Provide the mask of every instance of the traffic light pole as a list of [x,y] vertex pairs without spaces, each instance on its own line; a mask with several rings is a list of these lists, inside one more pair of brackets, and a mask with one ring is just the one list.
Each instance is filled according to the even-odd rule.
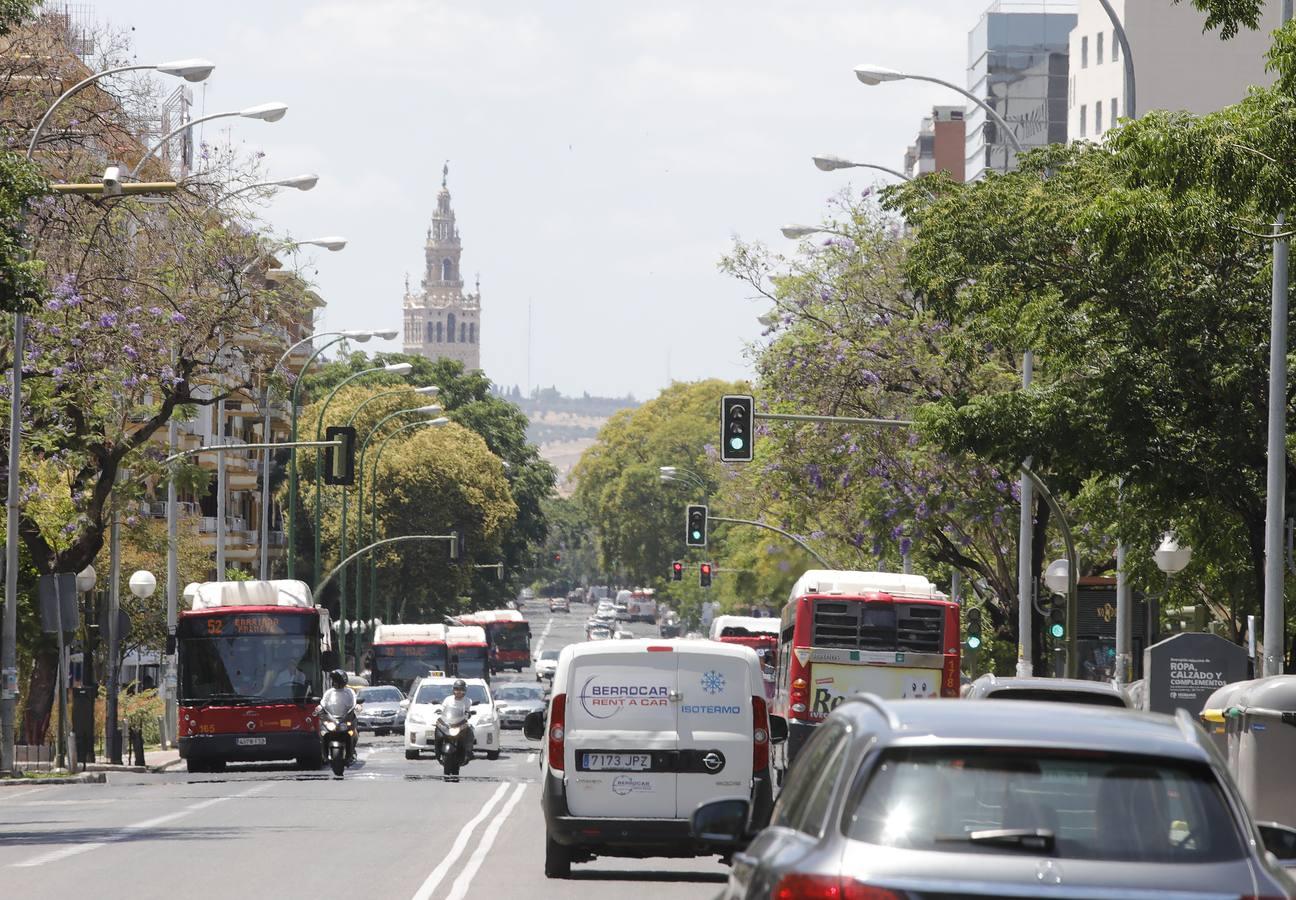
[[[1037,490],[1057,520],[1067,554],[1068,572],[1065,645],[1066,649],[1065,677],[1078,678],[1079,664],[1077,640],[1078,612],[1078,556],[1068,522],[1060,506],[1042,479],[1028,466],[1024,464],[1019,469]],[[1030,635],[1023,635],[1023,642]]]
[[351,562],[368,552],[378,547],[393,543],[417,540],[428,540],[445,541],[451,543],[451,555],[452,559],[457,556],[457,548],[462,537],[457,533],[442,535],[408,535],[386,538],[372,543],[361,548],[348,556],[326,574],[315,587],[313,593],[317,598],[335,575]]
[[827,561],[801,538],[780,528],[757,521],[713,516],[708,516],[709,521],[744,525],[761,528],[775,532],[789,539],[798,545],[817,560],[826,569],[835,569],[836,567]]

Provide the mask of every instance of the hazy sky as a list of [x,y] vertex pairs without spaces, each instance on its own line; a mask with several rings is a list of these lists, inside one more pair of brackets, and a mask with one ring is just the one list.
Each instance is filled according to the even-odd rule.
[[[220,3],[97,0],[93,11],[101,21],[132,29],[140,62],[204,55],[218,64],[210,81],[195,87],[195,115],[281,99],[291,107],[279,124],[232,120],[208,126],[207,140],[227,135],[265,153],[270,175],[317,171],[322,180],[312,192],[282,191],[265,215],[294,237],[339,233],[352,242],[343,252],[314,257],[326,328],[400,327],[404,277],[421,278],[425,235],[445,159],[463,243],[463,273],[482,276],[482,367],[499,384],[554,385],[565,392],[650,397],[670,379],[741,378],[749,371],[742,348],[761,331],[755,318],[767,308],[715,267],[735,235],[789,248],[777,226],[820,219],[828,197],[852,181],[860,190],[874,180],[860,173],[820,173],[809,161],[813,153],[832,153],[899,168],[925,113],[958,98],[934,85],[912,82],[867,88],[853,78],[853,65],[872,61],[965,83],[967,34],[990,0],[818,0],[814,4],[764,0],[627,3],[620,0],[457,0],[224,0]],[[528,354],[528,306],[532,311],[532,346]]]

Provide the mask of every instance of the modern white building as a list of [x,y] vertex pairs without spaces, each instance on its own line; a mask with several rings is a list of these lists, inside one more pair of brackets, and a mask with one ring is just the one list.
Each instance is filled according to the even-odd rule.
[[[1259,31],[1243,31],[1225,42],[1216,31],[1202,32],[1206,15],[1187,2],[1172,4],[1166,0],[1109,0],[1127,34],[1135,64],[1137,114],[1157,108],[1203,114],[1242,100],[1250,86],[1271,84],[1274,76],[1264,70],[1271,32],[1280,25],[1281,0],[1269,0]],[[1124,63],[1112,23],[1099,0],[1078,0],[1076,24],[1069,42],[1068,135],[1071,140],[1097,140],[1127,113],[1124,91]]]

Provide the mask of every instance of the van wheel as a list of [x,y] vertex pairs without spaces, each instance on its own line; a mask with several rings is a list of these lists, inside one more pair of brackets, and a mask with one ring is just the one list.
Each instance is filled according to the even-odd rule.
[[406,760],[418,760],[420,757],[420,752],[416,749],[405,749],[405,756]]
[[493,761],[499,759],[500,755],[500,751],[496,750],[486,752],[487,759]]
[[550,836],[546,834],[545,857],[545,865],[544,870],[547,878],[565,878],[570,876],[572,852],[570,848],[557,842]]

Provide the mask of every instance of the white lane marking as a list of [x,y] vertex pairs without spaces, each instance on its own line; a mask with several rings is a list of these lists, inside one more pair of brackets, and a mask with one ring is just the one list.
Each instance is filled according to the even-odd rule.
[[49,787],[38,787],[18,791],[13,793],[0,793],[0,800],[7,800],[40,792],[49,790]]
[[37,799],[24,802],[16,805],[33,806],[69,806],[92,805],[106,805],[120,802],[119,800],[109,799],[62,800],[43,800]]
[[415,894],[413,900],[428,900],[462,853],[476,827],[486,818],[508,789],[508,782],[500,785],[478,814],[463,827],[446,856],[430,874]]
[[524,783],[519,785],[500,812],[491,822],[483,834],[480,842],[445,900],[461,900],[466,896],[472,880],[484,861],[492,846],[502,825],[526,791],[528,785]]
[[263,784],[237,794],[222,797],[218,797],[192,804],[178,811],[122,827],[117,835],[103,841],[76,844],[50,851],[28,860],[12,864],[11,867],[34,867],[54,862],[97,849],[124,839],[137,832],[157,827],[228,800],[246,797],[269,788],[271,784]]
[[555,621],[551,615],[547,620],[546,624],[533,648],[533,652],[534,656],[539,656],[543,648],[545,641],[548,637]]

